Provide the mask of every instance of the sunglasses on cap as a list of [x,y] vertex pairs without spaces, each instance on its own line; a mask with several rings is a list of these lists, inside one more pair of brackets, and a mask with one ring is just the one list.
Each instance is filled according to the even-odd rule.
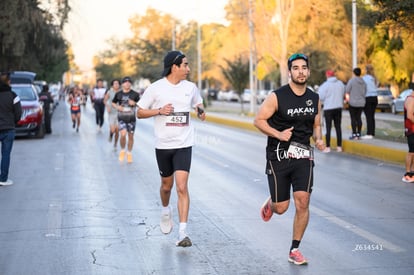
[[174,63],[181,57],[186,56],[180,51],[179,51],[176,57],[173,59],[172,64],[176,64]]
[[298,59],[305,59],[303,60],[308,61],[308,57],[305,55],[301,53],[298,53],[291,55],[288,60],[290,62],[291,62]]

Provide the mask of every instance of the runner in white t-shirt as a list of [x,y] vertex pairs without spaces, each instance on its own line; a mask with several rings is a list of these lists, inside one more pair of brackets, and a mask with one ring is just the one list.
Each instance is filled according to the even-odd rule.
[[95,109],[96,114],[96,118],[97,130],[100,132],[104,122],[104,117],[105,109],[104,98],[106,91],[106,89],[103,84],[103,80],[102,79],[98,79],[97,81],[97,85],[93,90],[91,95],[94,109]]
[[153,83],[145,90],[144,94],[138,103],[137,118],[144,118],[154,117],[154,130],[156,142],[155,146],[156,150],[156,157],[161,178],[160,195],[163,207],[162,211],[160,227],[162,232],[166,234],[170,233],[173,225],[171,208],[169,204],[171,192],[175,180],[178,197],[179,231],[179,238],[176,245],[184,247],[191,246],[192,243],[186,231],[189,207],[188,178],[191,164],[192,148],[194,144],[194,129],[191,123],[190,112],[196,110],[200,119],[205,121],[205,114],[202,108],[203,102],[198,89],[194,83],[186,80],[190,70],[187,59],[183,53],[179,51],[169,51],[164,59],[164,67],[163,78]]

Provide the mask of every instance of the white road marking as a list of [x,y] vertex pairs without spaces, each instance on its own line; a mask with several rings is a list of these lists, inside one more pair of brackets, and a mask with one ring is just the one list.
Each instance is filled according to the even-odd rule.
[[368,240],[374,244],[378,244],[383,246],[384,248],[389,250],[393,252],[405,252],[405,249],[394,244],[378,236],[358,227],[339,218],[334,215],[323,210],[315,207],[311,207],[311,211],[324,218],[343,228],[348,230]]
[[47,233],[44,235],[47,237],[61,238],[62,216],[62,202],[60,201],[55,201],[49,204],[48,216],[48,220]]

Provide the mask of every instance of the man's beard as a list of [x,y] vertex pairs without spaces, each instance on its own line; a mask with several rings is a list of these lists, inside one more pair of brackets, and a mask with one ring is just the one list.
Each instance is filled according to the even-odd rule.
[[293,78],[291,78],[291,80],[294,84],[299,85],[306,85],[307,81],[307,78],[304,79],[306,80],[300,81],[299,81]]

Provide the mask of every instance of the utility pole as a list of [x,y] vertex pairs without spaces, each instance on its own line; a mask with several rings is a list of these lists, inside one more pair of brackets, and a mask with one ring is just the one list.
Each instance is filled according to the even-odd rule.
[[197,49],[198,47],[197,54],[197,63],[198,81],[198,88],[201,93],[202,85],[202,73],[201,52],[201,27],[199,21],[197,24]]
[[173,22],[172,35],[172,50],[173,52],[176,48],[176,27],[175,22]]
[[257,101],[256,76],[256,48],[254,32],[253,11],[253,1],[249,0],[249,17],[248,22],[249,20],[250,46],[249,72],[250,92],[251,92],[250,99],[250,114],[255,114],[256,112]]
[[353,68],[356,68],[358,63],[357,62],[357,17],[356,0],[352,0],[352,62]]

